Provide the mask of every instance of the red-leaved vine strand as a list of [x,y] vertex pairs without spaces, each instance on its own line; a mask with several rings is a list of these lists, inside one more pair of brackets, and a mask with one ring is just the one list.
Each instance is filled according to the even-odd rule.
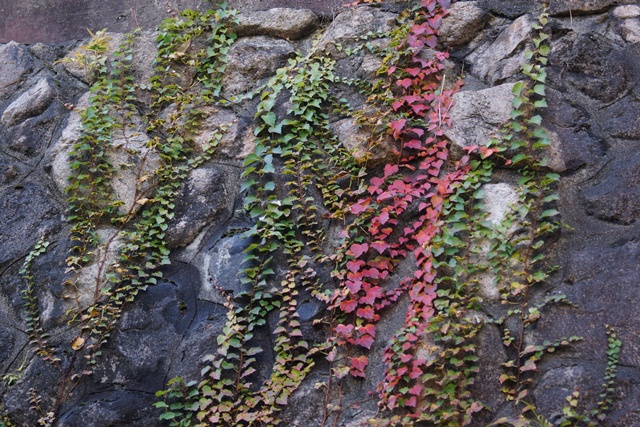
[[[384,175],[371,178],[366,193],[351,206],[351,214],[368,219],[369,234],[366,240],[348,244],[346,252],[348,260],[340,277],[341,285],[334,294],[332,307],[344,313],[352,321],[337,325],[335,331],[340,341],[367,349],[373,344],[376,334],[375,324],[380,318],[379,311],[407,293],[410,301],[404,327],[396,334],[393,341],[403,341],[402,352],[386,351],[384,357],[387,368],[384,380],[379,389],[382,402],[390,411],[398,406],[415,407],[420,393],[419,386],[410,387],[407,393],[398,393],[397,388],[405,383],[405,375],[414,380],[423,374],[420,367],[425,363],[414,354],[433,312],[432,303],[436,295],[434,262],[429,246],[431,239],[440,232],[443,203],[452,192],[452,185],[465,177],[469,160],[467,156],[454,163],[450,160],[447,140],[443,137],[444,128],[451,125],[449,111],[453,103],[452,96],[461,87],[461,82],[446,82],[444,71],[448,53],[436,50],[438,30],[450,2],[438,0],[423,0],[405,39],[396,47],[399,56],[408,65],[389,64],[385,73],[391,78],[387,90],[394,95],[391,101],[392,118],[388,123],[388,132],[395,143],[395,162],[384,165]],[[385,289],[383,281],[389,277],[401,261],[412,254],[417,266],[412,275],[394,289]],[[350,371],[352,375],[364,377],[368,361],[364,355],[350,358]],[[413,223],[402,224],[401,215],[417,203],[420,215]]]

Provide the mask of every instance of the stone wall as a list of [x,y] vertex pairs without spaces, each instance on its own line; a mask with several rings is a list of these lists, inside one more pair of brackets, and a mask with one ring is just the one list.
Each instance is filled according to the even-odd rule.
[[[234,231],[252,226],[253,221],[242,208],[241,173],[244,158],[253,151],[256,99],[233,106],[208,110],[202,133],[212,132],[223,123],[230,125],[212,159],[192,171],[179,190],[175,213],[167,231],[172,264],[163,268],[163,279],[140,294],[125,309],[92,375],[82,379],[68,396],[60,397],[61,370],[33,353],[26,330],[21,265],[40,237],[46,235],[51,247],[33,264],[43,328],[67,359],[74,356],[69,344],[75,335],[69,313],[75,309],[63,282],[75,279],[82,304],[84,273],[68,273],[65,260],[71,247],[65,190],[69,174],[69,153],[82,132],[81,113],[87,105],[90,77],[83,68],[62,60],[78,51],[86,27],[109,27],[113,48],[136,19],[146,28],[135,39],[133,73],[140,82],[150,81],[156,49],[154,26],[168,13],[163,1],[93,2],[79,0],[44,6],[37,2],[4,2],[0,9],[4,17],[0,30],[0,84],[0,377],[0,408],[18,426],[32,426],[55,410],[55,426],[157,426],[161,411],[151,405],[171,377],[198,378],[203,356],[216,352],[216,339],[226,321],[225,294],[233,297],[246,289],[237,273],[248,243]],[[637,1],[607,0],[580,1],[556,0],[550,2],[551,52],[549,58],[547,92],[549,107],[541,117],[553,143],[549,151],[550,169],[560,175],[558,207],[563,227],[545,245],[547,257],[560,267],[536,292],[535,299],[562,293],[574,304],[546,307],[530,338],[534,343],[566,336],[582,336],[583,340],[541,362],[530,391],[538,412],[548,417],[561,410],[567,396],[577,388],[587,408],[597,402],[607,362],[605,324],[614,326],[622,343],[614,402],[601,426],[640,426],[639,295],[640,219],[640,7]],[[368,32],[392,28],[406,1],[344,9],[316,0],[231,1],[241,12],[235,31],[241,36],[231,48],[223,81],[226,98],[246,92],[269,80],[296,52],[309,50],[314,36],[327,46],[339,76],[373,81],[380,61],[364,51],[350,57],[329,46],[357,47]],[[538,10],[535,1],[480,0],[455,2],[441,29],[441,45],[452,53],[446,69],[452,78],[464,74],[466,82],[451,112],[453,126],[445,132],[455,148],[484,145],[510,116],[513,84],[517,82]],[[347,379],[344,386],[344,408],[335,425],[358,426],[377,413],[376,403],[367,398],[382,376],[381,354],[387,340],[402,323],[405,315],[402,304],[385,312],[370,357],[367,380]],[[500,363],[507,359],[498,326],[487,323],[478,339],[479,373],[471,392],[487,405],[471,425],[485,425],[510,413],[511,407],[500,392]],[[317,367],[292,397],[282,415],[286,426],[319,426],[325,395],[313,385],[327,380],[327,363],[319,359]],[[505,167],[484,188],[488,219],[498,223],[515,199],[513,171]],[[298,311],[304,334],[320,342],[327,334],[312,322],[327,313],[325,303],[303,294]],[[339,115],[331,117],[331,129],[354,155],[368,149],[367,135]],[[114,189],[124,203],[134,204],[135,177],[126,171],[131,158],[113,158],[122,168],[114,180]],[[132,134],[114,135],[112,144],[142,148],[149,137],[143,127],[145,104],[131,121],[139,125]],[[497,291],[490,286],[482,288],[484,318],[500,311]],[[30,389],[40,395],[42,412],[28,410]],[[170,1],[174,7],[207,7],[202,1]],[[326,234],[336,241],[340,225],[326,222]],[[265,350],[260,362],[266,371],[275,356]],[[342,94],[355,106],[363,100],[355,91]],[[256,340],[270,350],[269,336]],[[388,151],[376,154],[383,161]]]

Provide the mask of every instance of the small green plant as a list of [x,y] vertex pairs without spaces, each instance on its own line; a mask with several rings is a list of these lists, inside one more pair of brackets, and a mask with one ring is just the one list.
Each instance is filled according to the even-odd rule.
[[107,59],[104,54],[109,50],[109,45],[111,38],[107,33],[107,29],[103,29],[99,31],[93,32],[87,28],[87,30],[91,38],[88,43],[79,47],[72,56],[63,59],[55,62],[68,62],[79,66],[84,69],[88,83],[90,84],[94,82],[100,69],[106,66]]
[[30,340],[30,344],[34,346],[37,354],[45,360],[56,366],[59,365],[60,360],[55,354],[55,348],[50,345],[47,341],[48,335],[43,328],[40,316],[40,310],[35,279],[31,270],[33,262],[46,251],[50,243],[42,236],[31,251],[27,256],[20,271],[20,273],[27,283],[26,288],[22,291],[25,301],[24,305],[25,309],[25,319]]

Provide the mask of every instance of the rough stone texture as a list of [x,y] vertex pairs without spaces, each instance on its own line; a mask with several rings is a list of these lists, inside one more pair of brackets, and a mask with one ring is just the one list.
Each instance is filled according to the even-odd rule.
[[229,53],[227,71],[223,80],[225,91],[229,94],[233,95],[249,91],[254,88],[261,79],[273,75],[278,68],[284,66],[295,51],[293,45],[287,41],[263,36],[243,38],[233,45]]
[[201,231],[214,220],[220,225],[224,224],[230,215],[234,199],[229,188],[239,181],[239,171],[218,166],[212,166],[197,169],[191,172],[189,177],[177,197],[175,215],[167,232],[167,240],[170,247],[184,246],[192,242]]
[[[562,291],[576,306],[548,305],[528,340],[533,343],[579,334],[585,341],[542,359],[531,390],[540,414],[548,416],[561,410],[567,395],[578,387],[588,409],[596,405],[606,363],[604,323],[615,325],[623,344],[612,411],[602,427],[640,426],[640,323],[637,316],[640,251],[640,155],[637,148],[640,137],[640,53],[634,37],[638,16],[637,1],[583,1],[574,8],[569,0],[553,2],[558,17],[550,21],[553,32],[547,92],[549,108],[541,114],[552,140],[551,167],[562,175],[558,190],[563,226],[544,247],[549,261],[561,267],[541,289],[532,292],[533,302]],[[178,193],[176,215],[169,228],[173,264],[164,269],[164,279],[138,296],[126,309],[93,376],[84,380],[62,407],[56,427],[159,426],[154,394],[174,375],[197,379],[202,356],[213,353],[225,318],[225,293],[238,304],[249,287],[241,284],[237,272],[249,242],[239,234],[254,223],[243,213],[240,190],[241,161],[253,148],[253,100],[239,106],[204,109],[205,121],[194,142],[201,148],[219,126],[229,125],[215,158],[192,172]],[[86,78],[53,61],[70,54],[81,42],[60,45],[0,45],[0,109],[4,114],[0,129],[0,375],[20,373],[20,382],[10,386],[0,382],[2,405],[19,427],[37,425],[33,412],[25,410],[29,389],[57,391],[60,371],[28,353],[21,293],[25,283],[18,272],[28,251],[43,233],[53,244],[34,266],[45,329],[51,333],[51,343],[67,349],[74,332],[67,324],[68,294],[65,258],[72,244],[64,218],[68,152],[80,135],[80,112],[88,103]],[[455,62],[447,63],[447,81],[452,81],[464,64],[468,84],[451,110],[454,126],[446,132],[456,147],[486,144],[511,111],[511,82],[520,62],[533,15],[521,16],[536,6],[533,1],[484,0],[459,2],[443,26]],[[335,59],[339,75],[373,80],[381,59],[367,52],[349,57],[334,49],[336,42],[353,48],[367,32],[388,29],[395,22],[397,10],[387,4],[347,9],[326,26],[321,41]],[[231,53],[225,81],[228,93],[243,93],[266,81],[298,48],[308,49],[310,38],[291,43],[275,37],[240,37]],[[408,301],[404,298],[384,312],[372,351],[367,380],[344,380],[344,413],[338,424],[355,427],[377,412],[375,401],[366,399],[384,373],[380,358],[386,342],[403,323]],[[473,426],[485,426],[513,411],[500,392],[501,363],[508,359],[498,325],[488,324],[477,338],[480,371],[470,391],[491,409],[476,415]],[[284,425],[318,427],[325,391],[314,384],[327,381],[328,363],[320,356],[316,368],[282,413]],[[490,222],[498,222],[516,199],[511,171],[499,170],[483,190]],[[100,23],[110,24],[114,40],[131,24],[132,14],[113,22],[115,14],[129,6],[116,0],[107,6],[96,3],[68,14],[79,25],[68,29],[84,36],[85,17],[101,12]],[[29,4],[12,2],[0,5],[7,19],[0,22],[0,37],[11,28],[35,39],[51,40],[51,28],[62,21],[52,14],[49,24],[30,16],[38,31],[29,31],[11,11],[37,13]],[[309,8],[332,19],[332,2],[315,0],[235,0],[247,13],[275,6]],[[136,42],[134,72],[143,84],[152,75],[155,50],[154,33],[148,30]],[[323,342],[325,333],[313,323],[327,308],[309,295],[301,295],[298,311],[305,336]],[[345,147],[362,152],[366,145],[365,132],[344,116],[332,116],[332,130]],[[472,322],[491,317],[498,304],[494,276],[479,277],[486,304],[481,311],[468,313]],[[146,100],[141,100],[131,133],[114,137],[115,145],[131,142],[140,152],[148,138],[142,126]],[[136,163],[126,156],[112,159],[116,164],[133,163],[116,177],[119,197],[130,201]],[[166,9],[164,2],[139,1],[135,8],[146,29],[152,28]],[[79,274],[80,305],[90,304],[96,286],[88,280],[93,264]],[[413,259],[404,260],[388,285],[392,288],[413,271]],[[326,220],[327,248],[338,247],[340,227]],[[390,147],[383,144],[376,149],[367,166],[373,166],[388,155]],[[44,81],[56,96],[40,103],[36,87]],[[267,351],[261,356],[261,378],[266,375],[274,355]],[[267,350],[271,336],[264,330],[256,340]],[[341,88],[351,103],[361,106],[362,98]],[[76,0],[63,3],[67,9],[85,4]],[[173,6],[205,3],[171,0]],[[104,228],[99,233],[112,236],[117,230]],[[573,8],[573,19],[568,18],[568,6]],[[277,271],[285,264],[276,259]],[[286,111],[286,101],[276,107]]]
[[373,29],[382,32],[389,30],[393,25],[396,15],[393,13],[382,11],[376,8],[368,7],[357,7],[348,9],[336,17],[325,31],[322,36],[318,44],[319,47],[326,49],[331,53],[335,53],[335,44],[341,44],[345,46],[353,42],[359,37],[364,36]]
[[499,135],[499,125],[505,122],[510,117],[513,84],[508,83],[477,91],[461,91],[454,95],[454,105],[450,110],[453,126],[445,130],[446,136],[456,145],[461,148],[472,146],[479,146],[486,145],[492,138]]
[[477,3],[472,1],[461,1],[452,5],[449,15],[444,19],[440,28],[440,40],[446,45],[452,47],[461,46],[473,39],[480,31],[484,26],[488,19],[488,15],[486,11],[477,5]]
[[627,19],[621,24],[622,34],[626,41],[630,43],[636,44],[640,43],[640,19],[635,18],[633,19]]
[[616,0],[551,0],[549,6],[550,15],[566,15],[570,14],[575,15],[592,14],[604,12],[613,6],[623,3],[637,3],[637,0],[624,1]]
[[6,108],[0,120],[6,126],[12,126],[19,122],[31,117],[41,114],[50,104],[55,96],[55,92],[50,82],[47,78],[41,78],[35,86],[23,94]]
[[605,173],[601,174],[581,191],[587,209],[587,213],[601,219],[625,225],[633,224],[640,217],[640,157],[637,153],[630,157],[614,163],[607,168]]
[[631,5],[627,5],[623,6],[616,7],[613,11],[613,16],[620,19],[640,17],[640,6]]
[[479,5],[484,9],[492,12],[496,14],[505,16],[511,18],[516,18],[526,13],[531,10],[535,3],[535,0],[479,0]]
[[278,37],[290,40],[296,40],[308,35],[316,29],[319,22],[318,16],[312,10],[301,10],[286,8],[276,8],[265,11],[247,12],[237,15],[238,23],[233,27],[233,31],[240,37],[247,36],[257,36],[261,35],[274,37]]
[[623,96],[635,82],[634,78],[637,72],[631,58],[627,55],[609,39],[598,34],[571,34],[555,46],[551,57],[556,64],[565,64],[566,68],[563,73],[563,80],[565,85],[574,87],[580,92],[599,101],[609,103]]
[[332,131],[336,134],[344,148],[346,148],[359,163],[367,163],[371,166],[374,167],[388,160],[392,156],[393,142],[388,138],[383,138],[377,145],[370,146],[370,142],[371,130],[365,127],[357,126],[352,119],[343,119],[331,125]]
[[499,83],[517,73],[520,69],[525,60],[523,52],[518,52],[527,41],[532,30],[533,19],[528,15],[524,15],[516,20],[506,29],[500,34],[496,40],[479,48],[469,55],[466,59],[472,66],[472,72],[484,79],[491,84]]
[[0,46],[0,55],[3,59],[0,63],[0,99],[4,98],[10,93],[21,80],[26,73],[31,69],[31,59],[28,51],[25,47],[13,42],[11,42]]

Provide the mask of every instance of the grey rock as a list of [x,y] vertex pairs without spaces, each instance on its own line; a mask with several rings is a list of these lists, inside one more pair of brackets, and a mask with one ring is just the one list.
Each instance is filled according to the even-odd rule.
[[535,1],[533,0],[479,0],[480,7],[493,13],[511,18],[516,18],[528,12],[533,8]]
[[0,223],[4,224],[0,231],[0,242],[2,242],[2,249],[0,253],[0,266],[13,259],[18,259],[26,255],[41,236],[59,227],[63,210],[56,204],[53,197],[41,183],[35,182],[25,182],[20,185],[3,189],[0,193]]
[[622,97],[635,82],[636,58],[625,53],[607,38],[599,34],[580,34],[566,39],[556,45],[550,56],[550,62],[563,71],[562,76],[557,82],[572,88],[581,94],[603,103],[610,103]]
[[481,187],[484,195],[483,200],[484,209],[488,214],[486,220],[494,224],[499,224],[513,208],[513,207],[518,201],[518,195],[513,187],[506,183],[499,183],[495,184],[486,184]]
[[623,6],[616,7],[613,11],[613,16],[620,19],[640,17],[640,6],[634,5],[627,5]]
[[388,135],[382,135],[378,141],[371,142],[371,129],[364,126],[358,126],[353,119],[342,119],[330,125],[331,130],[338,138],[343,147],[348,150],[355,159],[360,163],[365,163],[371,167],[377,166],[392,158],[393,154],[394,142]]
[[466,57],[466,59],[472,66],[470,71],[491,84],[498,83],[518,73],[526,60],[523,52],[519,52],[529,39],[532,30],[533,20],[529,15],[524,15],[517,19],[496,38],[492,43],[483,45]]
[[222,224],[228,219],[234,197],[230,183],[237,183],[239,172],[220,166],[208,166],[195,169],[190,173],[188,178],[181,188],[175,202],[176,206],[175,216],[170,223],[165,236],[169,246],[173,248],[189,245],[204,228],[214,222]]
[[0,46],[0,72],[0,99],[4,98],[11,93],[16,86],[22,79],[32,68],[32,58],[27,49],[12,40],[11,42]]
[[285,40],[276,39],[263,36],[249,37],[241,39],[232,46],[228,56],[228,63],[223,82],[225,93],[233,95],[248,91],[254,88],[259,81],[274,74],[277,69],[287,64],[287,60],[292,56],[295,50],[292,44]]
[[290,40],[297,40],[313,32],[317,27],[319,23],[318,17],[313,11],[306,9],[278,8],[274,8],[266,11],[244,12],[237,15],[238,22],[232,27],[232,31],[241,37],[246,36],[260,36],[260,35],[283,38]]
[[36,116],[42,113],[50,104],[54,100],[55,92],[48,78],[41,78],[35,86],[24,93],[17,99],[10,104],[5,110],[0,120],[5,126],[11,126],[30,117]]
[[452,47],[461,46],[473,39],[482,29],[489,20],[488,14],[474,1],[462,1],[453,4],[449,10],[449,14],[443,20],[439,30],[439,39],[446,45]]
[[205,252],[205,267],[207,271],[198,296],[201,300],[223,303],[224,299],[219,290],[228,291],[231,297],[237,296],[242,292],[249,291],[251,286],[242,284],[240,278],[240,269],[249,265],[243,265],[244,255],[244,250],[248,247],[251,242],[249,240],[241,238],[240,234],[236,234],[227,238],[223,238],[216,242],[214,246]]
[[82,121],[80,112],[87,108],[89,104],[90,93],[87,93],[81,96],[76,103],[74,110],[69,114],[65,128],[62,131],[58,139],[54,144],[48,154],[50,161],[52,177],[60,192],[64,194],[71,172],[68,159],[73,146],[79,139],[82,131]]
[[395,22],[396,14],[382,11],[378,9],[370,7],[358,7],[356,8],[350,8],[339,14],[328,27],[320,39],[318,47],[325,50],[334,57],[341,57],[346,55],[343,51],[341,54],[335,46],[340,43],[344,47],[350,44],[356,42],[359,37],[364,36],[371,31],[375,31],[384,32],[390,30]]
[[243,11],[265,11],[274,8],[278,8],[307,9],[326,17],[332,17],[336,12],[340,10],[345,3],[345,0],[258,0],[229,0],[230,7]]
[[580,191],[588,213],[604,220],[625,225],[634,224],[640,217],[640,155],[636,153],[627,159],[615,162],[607,171],[604,179],[603,179]]
[[635,44],[640,43],[640,19],[636,18],[631,19],[626,19],[622,22],[621,26],[622,34],[625,40],[630,43]]
[[454,95],[454,104],[450,111],[450,115],[453,123],[452,127],[445,129],[445,134],[454,144],[460,148],[471,146],[484,146],[493,138],[499,135],[499,126],[509,118],[512,107],[511,102],[513,98],[512,92],[514,84],[508,83],[486,89],[475,91],[461,91]]
[[605,11],[615,5],[620,4],[619,0],[583,0],[579,1],[569,0],[551,0],[549,4],[549,11],[551,15],[582,15],[600,13]]

